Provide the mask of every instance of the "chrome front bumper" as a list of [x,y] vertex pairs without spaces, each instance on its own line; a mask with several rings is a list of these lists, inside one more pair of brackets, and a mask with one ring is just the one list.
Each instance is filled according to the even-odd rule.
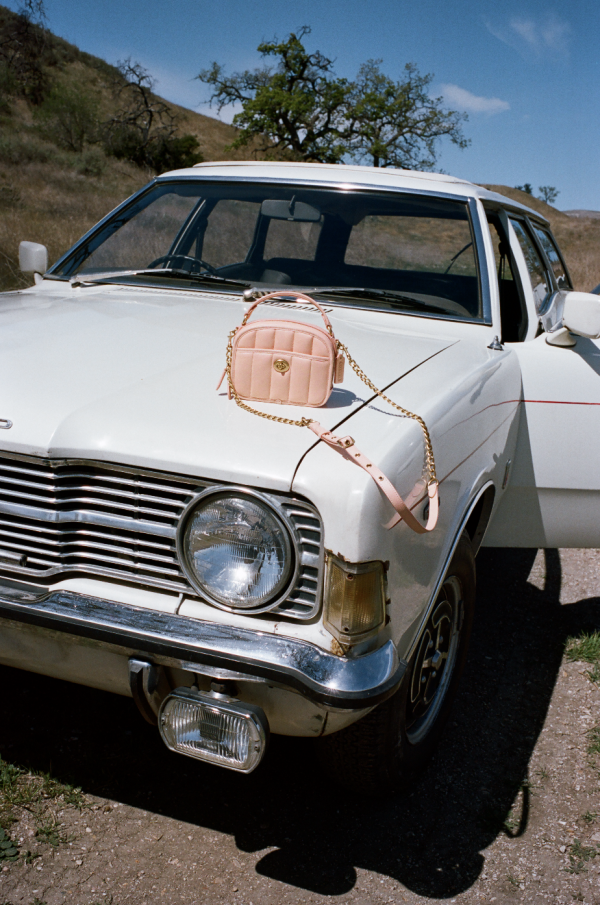
[[53,592],[40,595],[38,590],[2,583],[0,587],[0,633],[3,620],[26,624],[75,638],[92,640],[128,657],[144,657],[157,663],[176,665],[189,670],[234,673],[240,678],[251,677],[293,690],[316,703],[346,711],[372,707],[391,695],[399,685],[406,669],[406,663],[399,659],[393,641],[388,641],[378,649],[355,658],[335,656],[309,643],[264,632],[238,628],[67,592]]

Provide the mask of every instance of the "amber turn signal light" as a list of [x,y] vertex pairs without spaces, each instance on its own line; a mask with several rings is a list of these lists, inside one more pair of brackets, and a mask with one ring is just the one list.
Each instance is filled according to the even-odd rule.
[[348,563],[328,552],[324,620],[325,626],[338,641],[353,644],[363,640],[378,631],[385,624],[385,573],[383,563],[379,561],[359,563]]

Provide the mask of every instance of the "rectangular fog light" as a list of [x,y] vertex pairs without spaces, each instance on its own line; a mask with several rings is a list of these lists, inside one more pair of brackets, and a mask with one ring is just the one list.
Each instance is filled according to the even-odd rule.
[[250,773],[258,766],[266,750],[269,731],[267,719],[261,708],[219,695],[204,693],[183,687],[174,690],[165,700],[160,709],[158,723],[161,737],[169,749],[195,758],[245,773]]

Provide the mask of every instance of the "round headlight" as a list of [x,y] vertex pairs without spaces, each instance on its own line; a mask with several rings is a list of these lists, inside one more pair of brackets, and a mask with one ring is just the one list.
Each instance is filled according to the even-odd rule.
[[193,505],[184,517],[179,539],[180,551],[186,573],[197,589],[218,605],[234,609],[256,609],[277,598],[289,581],[293,566],[292,548],[288,532],[283,522],[273,510],[259,499],[249,495],[223,492],[208,495]]

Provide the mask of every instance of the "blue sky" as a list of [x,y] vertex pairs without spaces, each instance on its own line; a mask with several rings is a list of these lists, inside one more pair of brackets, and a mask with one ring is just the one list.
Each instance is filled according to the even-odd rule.
[[[600,209],[600,54],[597,47],[600,30],[600,4],[591,0],[552,3],[522,0],[422,0],[418,3],[395,0],[298,0],[289,3],[273,0],[86,0],[45,0],[50,29],[87,51],[112,63],[129,56],[146,67],[157,80],[157,91],[170,100],[213,116],[217,112],[206,107],[207,88],[193,78],[214,59],[224,64],[229,71],[257,66],[262,61],[255,49],[261,40],[282,37],[306,23],[313,29],[305,44],[335,59],[336,73],[353,78],[360,64],[370,58],[382,58],[384,72],[398,78],[406,62],[415,62],[422,73],[434,73],[432,92],[445,96],[449,105],[470,115],[464,130],[472,145],[462,152],[449,143],[440,145],[439,168],[476,182],[515,184],[552,185],[560,191],[556,205],[562,209]],[[2,0],[13,9],[19,0]]]

